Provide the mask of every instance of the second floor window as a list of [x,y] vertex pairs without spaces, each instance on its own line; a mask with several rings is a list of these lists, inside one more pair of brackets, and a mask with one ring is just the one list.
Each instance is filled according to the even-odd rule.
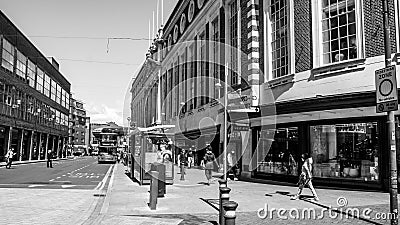
[[314,20],[312,29],[316,31],[313,36],[314,42],[315,53],[319,57],[315,57],[314,65],[318,66],[347,61],[364,57],[363,56],[363,42],[362,13],[361,0],[313,0],[314,7],[313,8],[318,10],[315,15],[318,20]]
[[238,84],[239,81],[238,76],[238,24],[238,8],[237,1],[235,0],[231,3],[230,8],[230,17],[229,21],[230,31],[230,46],[232,50],[231,55],[231,73],[230,71],[231,79],[231,85]]
[[14,62],[14,46],[12,46],[12,44],[5,39],[3,37],[2,54],[2,67],[10,71],[11,72],[13,72]]
[[26,66],[27,60],[26,56],[21,53],[21,52],[17,50],[17,58],[16,73],[18,76],[25,79],[26,77]]
[[288,60],[289,62],[288,43],[288,8],[287,1],[277,0],[271,0],[270,10],[271,14],[271,39],[272,61],[272,72],[273,78],[281,77],[288,74]]
[[356,44],[357,37],[356,26],[357,26],[355,18],[356,14],[355,9],[355,0],[344,0],[340,1],[324,0],[322,10],[322,26],[323,48],[323,60],[324,64],[343,61],[357,58],[357,42]]

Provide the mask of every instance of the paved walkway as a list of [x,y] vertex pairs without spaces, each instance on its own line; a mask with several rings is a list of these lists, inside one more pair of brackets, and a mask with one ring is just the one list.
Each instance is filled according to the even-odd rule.
[[[157,210],[150,210],[147,204],[149,200],[149,185],[141,186],[133,182],[124,174],[125,170],[122,164],[117,164],[113,176],[113,180],[108,190],[103,207],[96,223],[107,224],[111,221],[117,220],[123,224],[214,224],[218,221],[218,211],[211,205],[218,202],[218,181],[213,182],[210,186],[202,184],[205,180],[204,171],[197,169],[187,169],[184,182],[180,180],[179,171],[176,167],[174,185],[167,185],[167,190],[164,198],[158,198]],[[337,208],[345,203],[346,207],[363,209],[367,207],[377,211],[388,212],[389,197],[388,193],[334,190],[330,189],[318,189],[317,191],[321,198],[320,202],[304,199],[296,201],[290,199],[291,195],[297,192],[297,187],[292,187],[236,181],[229,181],[228,185],[231,189],[231,200],[238,202],[239,206],[237,210],[238,224],[265,224],[265,219],[258,218],[257,211],[261,208],[272,208],[289,210],[314,208],[318,214],[322,209],[329,207]],[[274,221],[278,224],[302,224],[297,220],[284,220],[274,217]],[[355,219],[346,221],[344,217],[343,223],[369,224],[373,221]],[[327,218],[322,220],[306,223],[309,224],[318,224],[331,223],[331,219]],[[309,190],[304,190],[304,196],[311,195]],[[145,222],[150,218],[151,223]],[[385,223],[380,220],[378,224]]]
[[[140,186],[128,177],[122,164],[116,164],[104,190],[67,190],[10,188],[0,188],[0,224],[82,224],[86,225],[103,224],[144,224],[149,225],[156,224],[216,224],[218,220],[218,213],[215,207],[218,200],[218,184],[216,180],[210,185],[205,185],[205,176],[203,170],[195,169],[187,169],[184,182],[180,180],[179,171],[176,167],[174,184],[166,186],[166,194],[164,198],[158,198],[157,210],[150,210],[147,204],[149,200],[149,185]],[[389,212],[389,194],[380,192],[352,191],[325,189],[317,189],[321,201],[317,203],[307,199],[297,200],[290,200],[290,196],[296,192],[296,187],[263,184],[239,181],[229,181],[228,185],[232,190],[230,195],[232,200],[238,202],[239,206],[237,210],[237,224],[267,224],[271,222],[275,225],[290,224],[389,224],[389,220],[358,219],[346,218],[355,211],[340,213],[333,219],[325,210],[324,219],[291,219],[279,218],[276,213],[277,209],[286,210],[286,217],[289,211],[293,213],[297,210],[313,209],[318,217],[324,209],[338,207],[338,198],[343,197],[339,203],[345,202],[347,208],[362,210],[367,208],[371,209],[371,217],[375,216],[377,212]],[[271,210],[275,208],[274,217],[259,218],[267,207]],[[304,195],[310,195],[310,190],[305,190]]]

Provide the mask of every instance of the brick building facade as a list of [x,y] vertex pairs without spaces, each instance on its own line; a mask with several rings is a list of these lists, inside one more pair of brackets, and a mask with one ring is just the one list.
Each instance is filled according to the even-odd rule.
[[[228,103],[232,109],[242,104],[241,110],[231,110],[228,149],[236,151],[240,156],[241,179],[264,178],[296,182],[300,169],[300,155],[306,152],[311,154],[315,163],[314,175],[316,183],[384,189],[388,184],[388,163],[386,114],[375,112],[375,71],[384,67],[384,53],[382,21],[382,6],[380,1],[354,0],[229,0],[224,1],[180,0],[148,52],[146,60],[132,86],[131,119],[139,127],[147,127],[157,124],[175,124],[174,136],[177,149],[193,150],[201,159],[205,145],[210,144],[217,156],[221,156],[224,127],[220,104],[224,97],[218,88],[224,81],[223,74],[228,73],[227,82],[229,86]],[[399,49],[399,0],[389,0],[390,13],[389,18],[393,64],[398,63]],[[203,81],[201,77],[216,79],[215,83]],[[245,123],[250,129],[236,128]],[[235,101],[238,95],[242,102]],[[218,45],[214,41],[230,46]],[[205,92],[208,98],[201,98]]]

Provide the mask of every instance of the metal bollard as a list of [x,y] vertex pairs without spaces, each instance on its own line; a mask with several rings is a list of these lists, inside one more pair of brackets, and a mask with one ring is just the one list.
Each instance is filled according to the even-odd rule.
[[220,197],[219,214],[219,223],[220,225],[224,224],[224,215],[225,213],[223,205],[227,202],[229,201],[229,194],[231,190],[230,188],[226,187],[221,187],[220,190],[221,195]]
[[233,201],[229,201],[225,203],[224,204],[223,206],[225,213],[224,217],[225,221],[224,225],[235,225],[236,215],[235,211],[238,206],[239,205],[235,202]]
[[184,175],[185,171],[184,170],[184,166],[182,163],[180,166],[180,171],[181,175],[180,180],[184,180],[183,181],[185,180]]
[[222,202],[221,197],[222,191],[221,193],[221,188],[227,187],[227,180],[223,179],[220,179],[218,180],[219,184],[219,201],[220,217],[219,222],[221,225],[221,218],[223,218],[223,216],[221,217]]
[[156,210],[157,201],[158,193],[158,186],[159,172],[155,171],[150,171],[151,177],[150,194],[150,199],[149,206],[151,210]]

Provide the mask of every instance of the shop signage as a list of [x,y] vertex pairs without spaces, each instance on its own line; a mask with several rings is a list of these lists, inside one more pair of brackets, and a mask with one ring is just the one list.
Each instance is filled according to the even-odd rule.
[[237,126],[239,125],[234,125],[233,127],[233,131],[247,131],[251,128],[249,126],[243,125]]
[[395,66],[388,66],[390,67],[383,68],[375,71],[376,96],[376,112],[378,113],[383,112],[394,111],[398,109],[397,85],[395,69]]

